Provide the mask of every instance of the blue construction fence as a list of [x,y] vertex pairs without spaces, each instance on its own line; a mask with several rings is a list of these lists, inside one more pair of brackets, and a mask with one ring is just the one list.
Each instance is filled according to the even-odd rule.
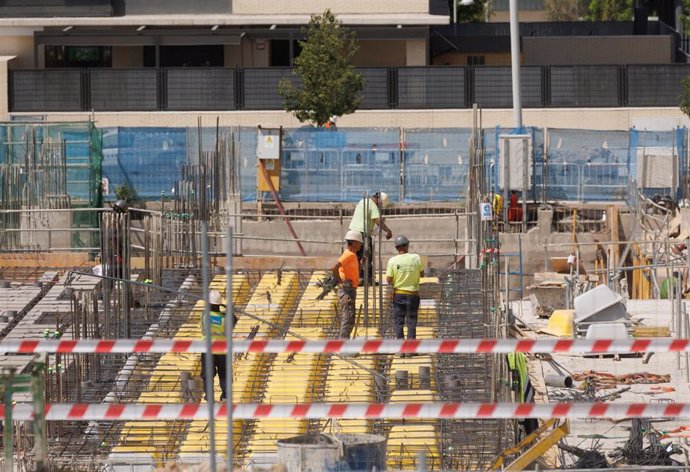
[[[394,128],[343,128],[332,130],[304,127],[284,130],[282,146],[280,198],[285,201],[334,202],[355,202],[366,191],[384,189],[394,202],[462,202],[465,198],[468,182],[471,128],[408,129]],[[528,199],[540,200],[601,201],[628,200],[631,185],[637,178],[637,157],[644,149],[663,148],[676,154],[680,189],[688,176],[687,128],[679,128],[663,131],[630,130],[626,131],[607,131],[540,128],[529,127],[519,131],[532,135],[532,157]],[[249,127],[201,128],[201,140],[197,128],[118,128],[103,128],[103,175],[108,181],[110,192],[105,198],[113,200],[116,186],[128,183],[146,200],[170,197],[182,165],[196,163],[200,152],[212,151],[217,134],[234,142],[240,175],[240,187],[243,201],[256,200],[256,156],[257,130]],[[486,165],[487,185],[498,192],[498,170],[502,165],[498,151],[500,135],[515,132],[509,129],[484,129],[482,142]],[[669,193],[671,188],[645,189],[648,193]]]
[[[10,122],[0,124],[0,198],[0,208],[12,208],[16,203],[19,207],[32,205],[30,198],[40,196],[62,196],[62,190],[70,199],[71,205],[75,207],[100,206],[101,164],[101,134],[90,122],[58,123],[28,122]],[[41,175],[49,171],[52,165],[58,170],[64,158],[65,169],[62,183],[53,181],[50,188],[43,188],[46,180]],[[46,148],[57,142],[61,143],[63,156],[56,156],[56,147]]]

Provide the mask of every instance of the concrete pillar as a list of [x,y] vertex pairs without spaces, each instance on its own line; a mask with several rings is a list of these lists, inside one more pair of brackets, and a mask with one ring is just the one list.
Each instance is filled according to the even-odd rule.
[[406,41],[406,66],[425,66],[427,63],[427,55],[428,51],[426,39],[412,39]]
[[552,231],[553,214],[553,210],[549,208],[539,208],[538,211],[538,226],[541,238],[548,238]]
[[15,58],[15,56],[0,56],[0,121],[9,121],[10,118],[9,113],[9,93],[8,89],[9,85],[9,78],[8,69],[9,61]]

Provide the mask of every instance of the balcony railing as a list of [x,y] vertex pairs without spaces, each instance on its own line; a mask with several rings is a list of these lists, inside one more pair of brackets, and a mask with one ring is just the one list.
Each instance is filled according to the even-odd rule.
[[[277,110],[283,108],[283,101],[278,92],[278,83],[284,78],[298,83],[290,68],[273,67],[237,69],[227,68],[56,69],[10,70],[9,98],[11,112],[114,111],[132,111]],[[527,108],[562,107],[619,107],[678,106],[684,78],[690,75],[690,64],[667,64],[663,65],[528,66],[521,67],[523,106]],[[359,68],[365,80],[360,109],[418,109],[467,108],[476,103],[485,108],[508,108],[512,107],[511,72],[508,66],[374,68]]]

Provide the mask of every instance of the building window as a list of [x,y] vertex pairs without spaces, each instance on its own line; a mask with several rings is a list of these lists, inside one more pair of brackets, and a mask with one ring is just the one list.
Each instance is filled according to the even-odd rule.
[[112,67],[112,52],[111,47],[95,46],[45,46],[45,63],[46,67],[76,67],[80,68],[89,67]]
[[298,57],[301,52],[301,47],[297,40],[270,40],[270,47],[269,62],[270,66],[292,66],[295,58]]
[[470,66],[477,66],[484,65],[485,63],[485,56],[468,56],[467,59],[467,65]]
[[[224,67],[224,45],[196,45],[182,46],[176,45],[174,46],[160,46],[159,53],[159,67]],[[144,67],[156,67],[155,46],[144,46],[143,57]]]

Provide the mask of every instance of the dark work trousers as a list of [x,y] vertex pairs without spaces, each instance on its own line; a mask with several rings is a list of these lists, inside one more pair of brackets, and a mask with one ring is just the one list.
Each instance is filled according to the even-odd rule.
[[[374,253],[373,240],[371,236],[366,236],[365,233],[361,233],[364,241],[364,237],[368,242],[368,246],[370,250],[370,257],[367,259],[366,264],[368,268],[368,277],[369,285],[372,286],[373,284],[373,263]],[[360,250],[356,253],[359,264],[360,285],[364,284],[364,265],[363,261],[365,248],[365,244],[362,244]]]
[[407,324],[407,339],[416,339],[416,328],[420,303],[420,299],[419,295],[405,294],[398,294],[394,294],[393,304],[395,331],[397,339],[404,339],[403,325]]
[[355,325],[356,317],[356,289],[349,285],[338,288],[338,302],[340,313],[340,318],[339,337],[343,339],[349,339],[352,331]]
[[[211,378],[214,379],[217,372],[220,384],[221,394],[220,400],[226,400],[226,354],[212,354],[212,373]],[[205,393],[206,371],[206,354],[202,352],[202,377],[204,384],[204,391]]]

